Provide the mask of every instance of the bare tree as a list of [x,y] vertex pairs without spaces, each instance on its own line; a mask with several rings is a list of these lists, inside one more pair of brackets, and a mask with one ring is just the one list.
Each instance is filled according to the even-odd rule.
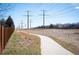
[[11,4],[4,3],[0,3],[0,19],[4,18],[6,16],[7,12],[9,12],[10,11],[12,7]]

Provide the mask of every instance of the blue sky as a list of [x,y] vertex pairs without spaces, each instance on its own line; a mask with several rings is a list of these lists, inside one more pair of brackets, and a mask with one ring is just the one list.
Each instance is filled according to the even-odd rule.
[[22,20],[24,24],[25,27],[25,23],[27,27],[27,17],[23,15],[26,15],[26,11],[29,10],[31,15],[30,19],[31,21],[31,25],[32,27],[41,26],[42,24],[42,18],[41,14],[42,16],[42,11],[40,10],[46,10],[46,15],[48,15],[44,18],[46,18],[45,23],[46,25],[53,24],[63,23],[61,24],[66,23],[74,23],[79,22],[79,4],[70,4],[62,3],[59,4],[57,3],[58,4],[54,3],[49,4],[51,3],[45,4],[47,3],[41,4],[36,3],[38,4],[34,3],[36,4],[32,3],[33,4],[28,3],[24,4],[20,4],[16,3],[18,4],[13,4],[14,7],[12,8],[14,9],[9,12],[8,11],[8,15],[11,15],[14,21],[16,27],[18,27],[20,24]]

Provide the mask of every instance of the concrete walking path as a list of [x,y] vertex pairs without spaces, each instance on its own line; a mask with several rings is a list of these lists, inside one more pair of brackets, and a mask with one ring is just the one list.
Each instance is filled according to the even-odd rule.
[[[34,35],[40,37],[41,41],[41,54],[44,55],[73,55],[73,53],[72,53],[66,49],[64,48],[52,39],[46,36],[36,34],[30,33],[28,34]],[[25,31],[24,33],[26,33]]]
[[40,35],[34,34],[40,37],[41,39],[41,54],[44,55],[73,55],[73,53],[72,53],[66,49],[64,48],[52,39],[48,37]]

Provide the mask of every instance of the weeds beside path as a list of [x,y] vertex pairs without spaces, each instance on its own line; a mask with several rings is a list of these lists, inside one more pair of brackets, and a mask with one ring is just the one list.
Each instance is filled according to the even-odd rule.
[[7,54],[12,55],[40,55],[41,54],[40,43],[40,38],[36,36],[31,35],[27,33],[28,34],[24,33],[15,31],[12,36],[8,42],[8,44],[7,44],[5,49],[2,54],[4,54],[9,55]]

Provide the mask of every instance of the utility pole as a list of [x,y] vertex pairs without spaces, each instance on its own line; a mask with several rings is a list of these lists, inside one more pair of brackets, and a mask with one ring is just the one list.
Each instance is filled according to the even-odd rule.
[[30,20],[30,29],[31,27],[31,18]]
[[21,20],[21,29],[23,29],[23,20]]
[[45,28],[45,23],[46,19],[45,21],[46,14],[46,10],[42,10],[43,22],[43,28]]
[[26,11],[27,13],[28,14],[23,16],[27,16],[27,29],[31,28],[30,27],[30,20],[29,20],[31,15],[30,15],[29,11],[30,12],[29,10]]
[[29,30],[29,9],[27,12],[27,27]]
[[43,10],[43,28],[45,25],[45,10]]

